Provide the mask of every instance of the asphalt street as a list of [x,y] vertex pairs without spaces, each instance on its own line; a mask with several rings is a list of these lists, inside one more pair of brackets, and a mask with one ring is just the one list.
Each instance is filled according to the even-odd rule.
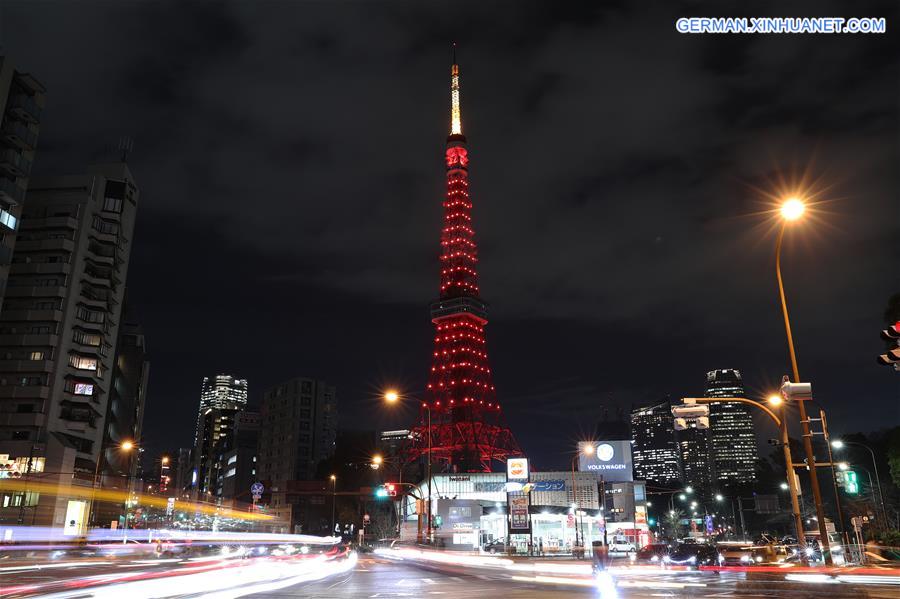
[[[562,584],[548,577],[538,580],[525,580],[528,576],[516,578],[500,573],[472,573],[445,571],[377,558],[365,558],[360,560],[355,570],[339,577],[290,587],[275,592],[250,595],[255,598],[365,598],[424,597],[463,599],[490,599],[548,598],[565,596],[592,597],[601,596],[595,588]],[[745,573],[691,572],[687,573],[657,572],[618,576],[616,594],[620,598],[697,597],[740,597],[751,598],[794,597],[839,598],[846,597],[880,599],[899,599],[899,586],[799,584],[786,582],[782,574],[749,581]]]

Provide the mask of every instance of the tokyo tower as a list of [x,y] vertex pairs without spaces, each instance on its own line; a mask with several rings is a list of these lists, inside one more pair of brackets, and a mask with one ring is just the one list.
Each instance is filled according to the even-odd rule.
[[468,189],[468,173],[469,159],[466,139],[462,132],[460,101],[459,70],[454,53],[451,69],[451,118],[445,153],[446,175],[446,195],[443,202],[444,218],[441,233],[440,278],[440,295],[430,306],[435,331],[433,357],[419,424],[413,431],[409,460],[427,457],[430,434],[432,463],[438,472],[490,472],[494,463],[523,454],[510,431],[504,424],[500,405],[497,400],[486,349],[484,329],[487,323],[487,305],[480,297],[477,276],[477,251],[471,213],[472,207]]

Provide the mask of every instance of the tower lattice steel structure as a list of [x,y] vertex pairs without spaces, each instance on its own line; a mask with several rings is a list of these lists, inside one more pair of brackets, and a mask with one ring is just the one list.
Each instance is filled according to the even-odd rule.
[[437,472],[490,472],[494,463],[522,453],[510,430],[504,425],[500,405],[497,400],[486,348],[484,329],[487,323],[487,304],[480,298],[477,277],[477,249],[471,215],[472,206],[468,189],[468,156],[466,139],[462,132],[460,108],[459,70],[454,54],[451,69],[451,124],[445,152],[447,191],[443,204],[444,220],[441,236],[440,298],[431,304],[431,314],[435,329],[433,360],[418,426],[414,428],[408,459],[414,460],[427,455],[431,435],[431,459]]

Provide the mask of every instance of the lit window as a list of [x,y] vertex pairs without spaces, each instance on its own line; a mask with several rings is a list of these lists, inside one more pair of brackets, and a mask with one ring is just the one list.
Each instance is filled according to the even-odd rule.
[[44,352],[42,351],[35,351],[30,353],[30,360],[35,361],[39,361],[44,359]]
[[76,354],[72,354],[69,358],[69,365],[77,369],[86,370],[92,370],[96,371],[98,368],[98,361],[96,357],[83,356]]
[[93,384],[85,383],[75,383],[74,388],[74,394],[79,395],[89,396],[93,395]]

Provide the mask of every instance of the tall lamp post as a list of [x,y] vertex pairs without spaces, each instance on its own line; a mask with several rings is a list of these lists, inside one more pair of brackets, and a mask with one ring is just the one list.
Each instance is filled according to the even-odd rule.
[[[805,211],[805,204],[797,198],[789,198],[781,207],[780,212],[783,220],[776,243],[776,274],[791,362],[794,383],[800,383],[800,379],[797,360],[793,341],[780,264],[781,254],[784,235],[788,224],[799,219]],[[810,471],[810,483],[817,514],[819,531],[823,556],[827,567],[833,565],[824,511],[817,473],[809,423],[803,399],[797,402],[801,424],[804,448],[807,458],[807,464]],[[794,475],[790,472],[789,479]]]
[[874,469],[875,479],[878,489],[879,498],[882,511],[883,522],[888,525],[883,493],[877,466],[877,460],[874,451],[868,446],[862,443],[849,441],[835,440],[831,443],[831,447],[839,450],[848,445],[853,445],[865,448],[870,453]]
[[[431,494],[432,486],[432,414],[431,407],[424,401],[421,406],[427,411],[427,426],[426,431],[428,443],[426,466],[426,474],[428,491],[426,505],[426,537],[429,543],[431,542],[432,532],[432,515],[431,510],[432,498]],[[384,400],[389,404],[397,403],[401,398],[400,394],[396,390],[390,389],[384,393]]]
[[335,527],[335,516],[336,494],[336,475],[332,473],[329,477],[332,483],[332,508],[331,529],[330,534],[334,535]]
[[[104,452],[102,447],[98,457],[92,482],[92,489],[90,506],[88,518],[88,522],[90,526],[94,526],[96,517],[96,493],[99,486],[102,490],[102,479],[100,474],[101,466],[103,462]],[[127,453],[132,451],[136,447],[133,441],[125,440],[118,445],[117,449]],[[126,486],[130,492],[131,466],[131,462],[129,459],[129,465],[127,482]],[[128,511],[126,498],[125,524],[127,528],[127,519]]]
[[[581,450],[574,455],[571,464],[571,474],[573,498],[572,508],[575,513],[572,515],[577,518],[579,509],[578,503],[575,470],[575,466],[576,462],[582,455],[589,456],[594,453],[594,447],[593,443],[586,443]],[[579,535],[577,519],[575,520],[575,544],[578,545]],[[584,545],[584,532],[582,528],[581,535],[581,544]],[[601,498],[600,504],[603,505],[603,498]]]

